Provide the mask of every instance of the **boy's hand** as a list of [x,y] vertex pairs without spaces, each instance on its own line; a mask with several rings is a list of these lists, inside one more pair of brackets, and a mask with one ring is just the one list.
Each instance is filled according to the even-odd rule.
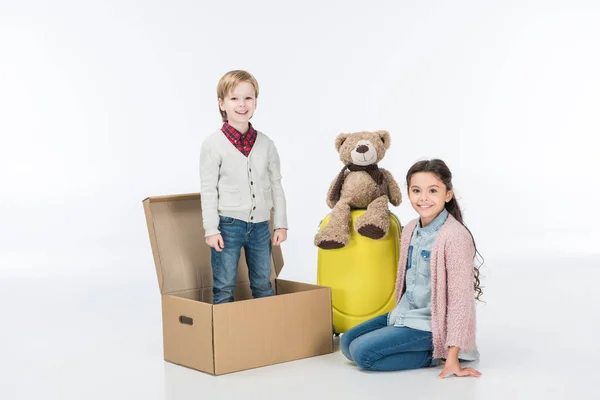
[[206,242],[209,246],[213,248],[217,251],[220,252],[223,250],[224,246],[224,242],[222,237],[220,233],[218,234],[210,235],[205,238]]
[[273,245],[278,246],[287,239],[287,230],[282,228],[274,230],[273,241]]

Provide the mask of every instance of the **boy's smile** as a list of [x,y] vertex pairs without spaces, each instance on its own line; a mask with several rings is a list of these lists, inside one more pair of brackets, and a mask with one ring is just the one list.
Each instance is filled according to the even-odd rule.
[[254,86],[248,82],[241,82],[236,86],[226,95],[224,99],[219,99],[219,106],[221,110],[226,112],[227,116],[228,122],[231,125],[241,133],[245,133],[248,129],[248,122],[253,115],[256,108],[257,101]]

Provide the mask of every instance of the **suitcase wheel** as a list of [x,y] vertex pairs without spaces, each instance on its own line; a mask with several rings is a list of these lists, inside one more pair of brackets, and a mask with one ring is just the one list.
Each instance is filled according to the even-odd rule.
[[336,332],[335,325],[332,325],[332,328],[333,334],[335,337],[339,337],[340,335],[340,333]]

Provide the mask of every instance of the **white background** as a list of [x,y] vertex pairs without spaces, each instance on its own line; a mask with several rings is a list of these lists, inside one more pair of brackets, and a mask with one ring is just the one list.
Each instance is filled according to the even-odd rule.
[[[406,197],[405,172],[417,159],[439,157],[451,167],[460,204],[486,263],[482,273],[491,300],[499,311],[518,280],[532,300],[551,286],[567,268],[585,264],[589,271],[598,269],[598,175],[600,164],[594,137],[599,133],[600,85],[600,4],[595,1],[277,1],[12,1],[0,0],[0,281],[31,301],[32,311],[60,291],[78,286],[77,294],[102,292],[89,303],[100,304],[107,291],[127,293],[128,301],[104,307],[128,304],[151,318],[152,348],[160,348],[159,296],[142,206],[145,196],[199,192],[198,158],[201,141],[220,126],[216,95],[217,80],[230,69],[246,69],[255,75],[261,88],[253,124],[276,141],[282,160],[283,182],[288,201],[289,237],[283,248],[286,263],[282,278],[316,282],[316,249],[312,243],[319,221],[329,212],[324,201],[327,188],[342,167],[333,145],[337,133],[384,129],[392,134],[392,145],[381,165],[391,171],[401,186],[405,202],[393,210],[404,224],[416,216]],[[508,285],[494,291],[494,274]],[[549,273],[546,265],[558,266]]]
[[[440,157],[447,161],[455,177],[454,185],[483,257],[511,253],[598,252],[597,210],[599,158],[591,140],[599,130],[600,88],[600,5],[594,1],[436,2],[329,2],[309,3],[247,2],[9,2],[0,5],[0,130],[1,134],[0,275],[64,275],[110,274],[127,259],[131,277],[154,272],[141,202],[146,196],[199,191],[198,157],[201,140],[220,126],[215,85],[226,70],[249,69],[258,79],[261,91],[253,124],[275,140],[280,152],[289,213],[289,241],[283,246],[286,258],[285,276],[314,281],[316,252],[312,242],[319,221],[328,211],[324,201],[326,189],[342,167],[332,144],[337,133],[386,129],[392,134],[392,146],[380,165],[390,170],[401,185],[405,202],[396,210],[404,224],[416,215],[407,200],[404,176],[411,164],[422,158]],[[79,253],[90,257],[90,262],[81,266]]]

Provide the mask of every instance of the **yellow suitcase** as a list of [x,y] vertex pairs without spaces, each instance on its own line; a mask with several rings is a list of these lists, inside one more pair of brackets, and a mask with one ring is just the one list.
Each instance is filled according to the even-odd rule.
[[[395,307],[395,301],[394,290],[399,258],[401,226],[397,217],[390,211],[390,226],[388,234],[384,239],[374,240],[358,234],[354,229],[354,225],[358,217],[367,211],[363,209],[351,210],[352,220],[350,243],[343,248],[330,250],[318,249],[317,276],[317,284],[330,287],[332,291],[333,323],[334,334],[340,334],[367,320],[390,311]],[[326,226],[329,219],[329,214],[320,223],[319,230]]]

